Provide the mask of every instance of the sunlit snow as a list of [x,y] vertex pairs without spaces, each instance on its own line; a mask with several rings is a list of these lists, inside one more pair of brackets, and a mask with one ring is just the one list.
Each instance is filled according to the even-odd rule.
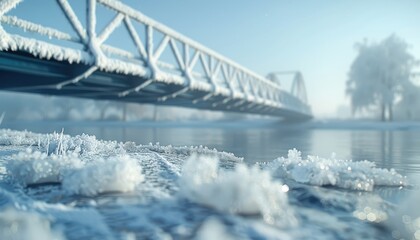
[[295,149],[289,150],[287,158],[281,157],[268,164],[268,168],[277,176],[290,178],[298,182],[321,186],[333,186],[357,190],[372,191],[374,186],[406,186],[408,183],[406,178],[399,174],[393,169],[389,170],[375,167],[375,163],[368,161],[363,161],[355,162],[348,160],[343,160],[337,159],[333,156],[330,158],[324,158],[316,156],[308,156],[307,159],[303,159],[300,152]]

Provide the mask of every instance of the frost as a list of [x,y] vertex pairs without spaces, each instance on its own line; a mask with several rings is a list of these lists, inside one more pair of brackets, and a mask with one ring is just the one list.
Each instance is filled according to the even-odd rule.
[[143,181],[144,179],[140,165],[133,159],[127,156],[121,156],[121,157],[104,160],[103,159],[90,163],[83,167],[69,172],[64,177],[62,187],[68,192],[74,194],[79,194],[88,196],[92,196],[100,193],[111,192],[126,192],[133,191],[137,185]]
[[57,155],[52,155],[48,156],[46,153],[42,153],[38,151],[33,152],[33,151],[29,149],[25,152],[21,152],[14,156],[6,163],[6,168],[11,177],[16,181],[24,185],[38,184],[43,183],[57,183],[61,182],[63,172],[81,166],[82,162],[75,156]]
[[66,40],[73,41],[77,42],[78,40],[69,35],[69,34],[50,28],[20,19],[15,16],[1,16],[1,21],[2,23],[11,25],[17,27],[21,28],[24,30],[35,32],[49,37],[53,37],[62,40]]
[[17,6],[22,0],[4,0],[0,2],[0,16],[4,15],[6,13]]
[[290,178],[298,182],[314,185],[323,186],[334,186],[348,189],[368,191],[372,191],[375,186],[406,186],[408,183],[406,178],[399,174],[394,169],[388,170],[375,167],[375,163],[368,161],[363,161],[355,162],[348,160],[340,160],[333,157],[329,159],[316,156],[310,156],[306,159],[302,159],[300,152],[295,149],[289,150],[287,158],[281,157],[268,164],[267,167],[277,176]]
[[296,220],[289,205],[287,196],[281,183],[272,180],[269,172],[261,170],[256,166],[250,168],[243,164],[237,164],[233,171],[221,170],[218,169],[218,159],[213,157],[192,155],[185,163],[179,181],[180,193],[191,201],[225,212],[249,215],[261,215],[265,222],[282,226],[296,224]]
[[51,225],[49,220],[40,216],[38,214],[15,210],[10,208],[0,211],[0,239],[23,239],[32,240],[43,239],[58,240],[65,239],[61,232],[56,231],[51,228]]
[[7,43],[3,44],[8,47],[1,48],[4,50],[20,51],[24,51],[29,53],[36,57],[47,60],[52,59],[60,61],[66,61],[70,63],[77,63],[92,64],[93,60],[91,56],[86,52],[74,49],[58,46],[48,43],[34,39],[25,38],[17,35],[8,35],[10,37]]
[[222,239],[227,240],[231,240],[236,239],[232,235],[228,233],[224,226],[220,221],[215,218],[211,218],[206,220],[198,230],[197,234],[196,239],[205,240]]
[[[242,162],[244,158],[238,157],[237,157],[232,153],[225,152],[221,151],[219,151],[216,149],[209,149],[208,147],[202,146],[194,146],[186,147],[188,146],[178,147],[174,147],[170,145],[166,146],[162,146],[158,143],[154,145],[153,144],[145,145],[140,145],[140,148],[146,148],[153,151],[160,153],[175,154],[180,155],[190,155],[194,154],[209,155],[217,157],[219,159],[221,159],[234,162]],[[128,143],[125,148],[129,151],[131,149],[135,151],[137,149],[130,148],[129,143]]]

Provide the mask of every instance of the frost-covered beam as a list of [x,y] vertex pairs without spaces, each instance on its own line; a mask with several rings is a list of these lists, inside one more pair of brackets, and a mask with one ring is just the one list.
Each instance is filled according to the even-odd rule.
[[116,11],[121,12],[133,19],[134,19],[150,27],[160,31],[174,39],[178,40],[181,42],[186,43],[190,46],[198,50],[214,57],[246,73],[255,77],[259,81],[265,82],[275,89],[281,91],[280,87],[248,69],[247,69],[233,61],[206,47],[193,40],[152,19],[133,9],[125,5],[121,1],[103,0],[98,0],[98,2],[103,4],[108,7]]
[[200,55],[200,52],[196,50],[189,64],[189,68],[192,69],[193,69]]
[[222,74],[224,78],[225,82],[228,87],[229,88],[231,97],[233,97],[234,93],[234,89],[232,84],[230,80],[231,78],[230,72],[227,68],[226,70],[226,64],[223,64],[221,68],[222,70]]
[[221,67],[221,61],[218,61],[216,65],[212,74],[212,75],[217,76],[219,74]]
[[124,18],[124,16],[122,13],[118,13],[110,23],[109,23],[98,37],[98,44],[101,44],[107,40],[110,35],[121,23]]
[[208,64],[207,60],[204,59],[204,55],[202,54],[200,54],[200,61],[203,67],[205,73],[208,78],[211,78],[211,73],[209,67],[209,62]]
[[146,25],[146,46],[147,62],[149,67],[151,71],[151,79],[154,79],[157,71],[157,68],[156,63],[157,59],[154,58],[154,49],[153,36],[153,32],[154,30],[152,26],[148,25]]
[[159,44],[156,50],[153,55],[154,59],[159,59],[159,58],[167,46],[169,42],[170,38],[168,35],[165,35],[161,42]]
[[95,72],[98,68],[98,66],[93,66],[91,67],[83,73],[70,80],[62,82],[56,85],[57,90],[58,89],[63,89],[61,88],[67,85],[72,84],[73,84],[77,83],[82,80],[85,79]]
[[0,16],[2,16],[7,13],[18,5],[23,0],[3,0],[1,1],[0,2]]
[[172,93],[166,95],[162,97],[159,97],[157,100],[161,102],[164,101],[168,100],[170,98],[174,98],[188,91],[189,89],[189,87],[185,87]]
[[172,51],[173,55],[174,54],[178,64],[180,66],[180,70],[181,68],[185,73],[185,65],[182,58],[177,46],[176,45],[175,41],[172,39],[170,40],[170,44]]
[[24,20],[20,19],[15,16],[1,16],[0,20],[2,23],[17,27],[22,29],[26,31],[28,31],[55,38],[61,40],[71,41],[75,42],[80,43],[80,40],[77,38],[75,38],[68,34],[52,28],[47,27]]
[[97,65],[101,65],[101,63],[106,61],[106,59],[102,52],[100,48],[100,44],[97,38],[96,31],[96,0],[88,0],[87,9],[87,33],[88,37],[89,49],[91,53],[95,59],[95,64]]
[[102,51],[107,53],[116,55],[130,59],[134,59],[137,57],[134,54],[128,51],[118,48],[109,45],[103,44],[101,46]]
[[86,44],[87,42],[87,36],[86,31],[82,25],[78,18],[74,12],[72,8],[69,4],[67,0],[57,0],[61,9],[73,28],[80,38],[82,42]]
[[134,42],[136,46],[138,51],[143,58],[146,58],[147,54],[144,46],[139,36],[133,26],[128,16],[127,15],[124,19],[124,22]]

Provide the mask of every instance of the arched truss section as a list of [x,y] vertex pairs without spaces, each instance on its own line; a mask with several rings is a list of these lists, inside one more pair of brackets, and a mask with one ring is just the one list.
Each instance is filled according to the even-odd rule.
[[290,93],[301,101],[306,104],[308,103],[306,89],[304,81],[303,76],[300,71],[281,71],[279,72],[272,72],[268,74],[267,74],[266,78],[280,86],[282,85],[279,76],[282,75],[289,75],[293,74],[294,75],[291,86]]

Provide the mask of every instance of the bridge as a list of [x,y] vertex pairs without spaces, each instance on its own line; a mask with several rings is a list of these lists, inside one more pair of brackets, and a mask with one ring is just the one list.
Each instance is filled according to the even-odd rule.
[[[23,19],[25,16],[10,15],[26,2],[22,0],[1,0],[0,5],[0,89],[3,90],[96,99],[115,100],[129,102],[179,106],[193,108],[277,116],[287,120],[304,120],[312,117],[311,110],[307,102],[305,86],[300,72],[291,72],[295,75],[290,92],[283,89],[276,78],[278,72],[271,73],[266,78],[255,73],[231,60],[135,10],[119,1],[111,0],[85,0],[85,9],[77,9],[68,0],[44,1],[37,4],[58,4],[60,15],[71,28],[65,31],[46,25]],[[123,40],[132,44],[133,50],[128,49],[107,40],[117,31],[127,33]],[[106,9],[108,15],[112,16],[109,21],[102,19],[98,11]],[[98,25],[104,26],[101,30]]]

